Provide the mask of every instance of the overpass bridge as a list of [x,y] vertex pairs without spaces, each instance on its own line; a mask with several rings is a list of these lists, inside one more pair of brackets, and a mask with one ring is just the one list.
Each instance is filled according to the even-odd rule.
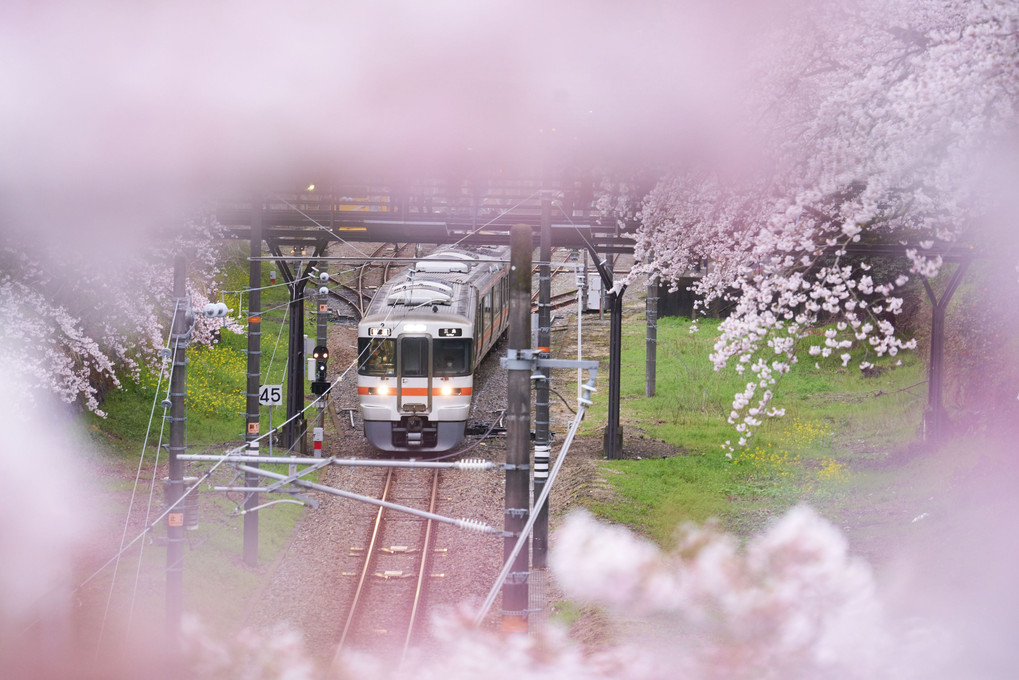
[[[283,429],[285,447],[292,448],[306,428],[301,417],[304,395],[303,335],[305,288],[310,273],[333,241],[430,243],[434,244],[497,245],[510,244],[510,227],[519,224],[531,225],[535,248],[540,248],[546,261],[554,247],[589,251],[606,291],[614,285],[611,260],[618,255],[632,254],[639,198],[623,208],[624,215],[606,214],[596,208],[593,180],[561,180],[558,184],[529,179],[498,178],[487,180],[358,181],[325,185],[308,184],[300,188],[222,200],[214,210],[219,223],[226,227],[228,237],[250,241],[249,353],[246,439],[254,441],[258,433],[259,326],[262,247],[265,242],[290,290],[290,366],[287,379],[287,423]],[[606,295],[610,318],[609,399],[605,444],[607,458],[621,457],[622,438],[619,423],[622,298],[625,286]]]
[[503,179],[483,182],[420,181],[412,183],[356,182],[323,186],[317,185],[268,193],[262,197],[223,201],[215,208],[216,217],[233,238],[249,239],[253,217],[257,211],[265,241],[284,247],[306,247],[323,241],[402,242],[478,245],[509,245],[509,229],[516,223],[532,226],[537,248],[543,223],[542,202],[548,203],[549,214],[546,218],[553,247],[584,249],[599,255],[632,254],[636,204],[623,219],[601,213],[594,205],[594,189],[579,182],[545,186],[540,181]]

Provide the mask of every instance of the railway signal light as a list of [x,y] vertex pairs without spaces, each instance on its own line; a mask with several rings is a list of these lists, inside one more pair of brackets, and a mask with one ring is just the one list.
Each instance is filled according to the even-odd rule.
[[330,385],[326,377],[328,353],[327,347],[323,345],[319,345],[314,348],[312,354],[312,358],[315,364],[315,379],[312,384],[312,392],[317,395],[324,394]]

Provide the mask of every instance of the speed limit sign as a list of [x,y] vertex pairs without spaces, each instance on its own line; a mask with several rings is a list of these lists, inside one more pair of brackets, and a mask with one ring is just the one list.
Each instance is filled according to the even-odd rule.
[[259,405],[278,405],[282,404],[282,385],[262,385],[259,390]]

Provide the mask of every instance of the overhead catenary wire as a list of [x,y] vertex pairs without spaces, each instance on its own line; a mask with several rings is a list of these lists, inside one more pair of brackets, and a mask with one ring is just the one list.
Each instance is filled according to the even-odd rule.
[[[296,278],[294,282],[282,281],[278,283],[261,286],[254,288],[246,287],[242,289],[228,290],[223,290],[219,291],[220,296],[230,294],[231,295],[249,293],[253,291],[262,291],[285,286],[289,286],[296,282],[305,281],[312,281],[317,279],[317,277],[309,275]],[[336,272],[337,276],[354,272],[357,268],[353,267]],[[258,260],[263,260],[276,261],[280,259],[295,259],[293,258],[281,258],[274,256],[270,256],[265,258],[258,258]],[[313,259],[318,260],[323,258],[302,258],[301,262],[305,259]],[[388,258],[375,258],[378,259],[390,259]]]
[[[475,626],[480,626],[491,607],[510,572],[516,559],[523,547],[527,543],[534,525],[538,517],[538,513],[529,513],[527,521],[520,531],[519,536],[510,554],[506,558],[503,568],[493,585],[482,606],[477,613],[474,620]],[[578,402],[577,414],[572,422],[540,495],[534,503],[534,507],[539,508],[545,504],[555,480],[565,460],[567,454],[590,402],[588,399],[580,398]],[[589,381],[588,386],[593,388],[593,381]]]
[[[97,655],[101,644],[112,601],[113,590],[115,586],[121,557],[146,535],[159,525],[162,520],[191,494],[221,465],[229,460],[230,454],[248,450],[248,442],[227,453],[217,462],[194,484],[186,489],[178,500],[164,510],[159,516],[152,520],[153,495],[156,485],[159,452],[165,428],[165,419],[160,429],[159,442],[156,448],[156,460],[154,464],[144,528],[131,540],[127,540],[128,530],[143,467],[151,429],[152,420],[155,416],[157,401],[160,396],[168,357],[164,355],[164,360],[161,366],[138,467],[119,548],[114,555],[72,589],[75,593],[90,583],[100,574],[112,565],[114,572],[97,642]],[[133,616],[134,600],[137,594],[142,559],[140,554],[136,573],[134,591],[132,596],[131,611]],[[333,382],[333,386],[341,381],[357,363],[357,359]],[[321,396],[304,409],[301,414],[321,403]],[[174,334],[169,332],[164,349],[169,350]],[[174,314],[170,323],[181,312],[179,300],[175,305]],[[255,439],[258,441],[270,436],[278,427]],[[190,333],[194,328],[196,322],[192,321],[191,327],[185,332]],[[172,379],[174,368],[172,364],[168,375]],[[302,301],[310,298],[312,296],[303,296]]]
[[475,235],[481,231],[494,223],[500,218],[504,216],[516,208],[540,194],[542,190],[539,189],[528,196],[522,199],[512,206],[504,210],[491,220],[479,226],[466,234],[451,245],[456,246],[460,244],[468,238]]

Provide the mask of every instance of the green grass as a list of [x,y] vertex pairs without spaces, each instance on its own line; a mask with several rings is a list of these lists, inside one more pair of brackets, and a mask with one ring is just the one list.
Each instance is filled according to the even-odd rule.
[[[247,335],[223,330],[218,343],[209,347],[194,345],[187,348],[187,444],[200,447],[242,440],[245,426],[247,351]],[[88,424],[108,437],[116,449],[130,459],[137,460],[147,429],[151,440],[158,440],[164,412],[159,403],[167,396],[168,386],[162,359],[156,358],[142,368],[139,382],[127,377],[121,377],[123,387],[108,394],[102,406],[107,415],[104,419],[89,413],[86,417]],[[286,308],[288,295],[286,287],[277,285],[262,291],[261,356],[261,384],[283,384],[285,399],[288,347]],[[224,247],[225,264],[220,284],[223,290],[246,289],[248,274],[245,247]],[[225,297],[234,317],[240,317],[240,325],[245,328],[248,297],[229,293]],[[285,421],[285,406],[272,408],[272,424],[277,425]],[[269,430],[270,409],[262,406],[260,430],[263,434]],[[305,314],[305,333],[313,337],[316,331],[314,314]],[[269,265],[263,268],[262,284],[269,287]]]
[[[765,419],[747,445],[727,455],[721,443],[739,438],[727,420],[733,394],[744,389],[747,378],[731,370],[716,371],[707,358],[717,335],[717,321],[702,321],[698,332],[690,334],[690,320],[674,318],[659,319],[655,397],[645,398],[645,331],[643,318],[630,318],[624,325],[621,379],[621,425],[628,438],[635,434],[673,444],[679,454],[665,459],[604,461],[601,472],[616,494],[612,500],[589,500],[588,507],[603,519],[626,524],[663,545],[670,545],[677,524],[687,521],[701,522],[718,517],[726,528],[743,536],[757,530],[771,518],[803,500],[834,509],[857,480],[857,470],[887,456],[888,452],[917,438],[926,396],[923,367],[915,355],[908,353],[878,362],[878,370],[866,377],[856,368],[842,369],[840,360],[832,358],[818,362],[806,353],[806,343],[801,343],[800,360],[775,388],[774,406],[787,409],[785,417]],[[606,394],[600,392],[586,422],[586,434],[598,436],[606,416]]]
[[725,515],[727,502],[725,488],[727,460],[720,454],[716,456],[679,457],[660,459],[614,461],[603,464],[606,476],[623,502],[592,502],[588,507],[598,516],[636,528],[661,544],[668,544],[677,526],[686,521],[702,522],[710,518]]

